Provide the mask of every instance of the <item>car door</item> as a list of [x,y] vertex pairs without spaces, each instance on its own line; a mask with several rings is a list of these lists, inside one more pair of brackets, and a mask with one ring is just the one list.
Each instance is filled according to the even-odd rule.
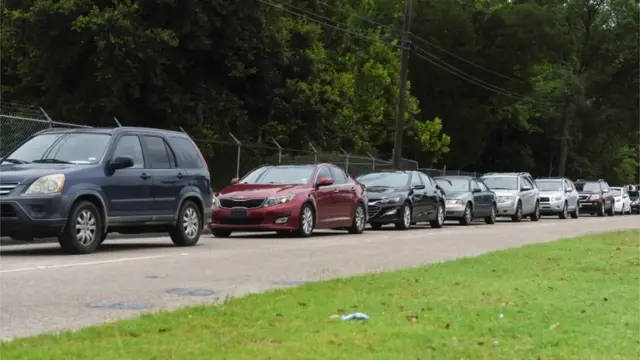
[[320,227],[330,227],[335,226],[338,218],[335,208],[336,200],[336,189],[334,185],[328,186],[318,186],[319,179],[324,178],[330,178],[334,180],[328,167],[323,165],[318,170],[314,182],[316,188],[315,192],[316,196],[316,200],[317,222]]
[[482,191],[478,183],[475,179],[470,179],[470,190],[473,197],[474,208],[474,212],[476,216],[480,217],[485,215],[487,211],[487,206],[485,196]]
[[521,196],[522,201],[523,205],[523,212],[528,215],[534,211],[535,203],[535,198],[534,185],[524,176],[520,176]]
[[439,190],[437,189],[435,181],[430,177],[423,173],[419,173],[420,178],[425,185],[424,193],[425,207],[425,214],[423,218],[425,220],[430,220],[436,218],[436,210],[438,205],[439,197]]
[[481,180],[477,179],[475,179],[475,180],[480,188],[482,196],[482,200],[485,210],[484,214],[486,215],[490,215],[493,205],[494,197],[493,193]]
[[569,210],[571,211],[575,210],[578,206],[578,203],[579,195],[573,184],[570,180],[566,179],[565,178],[564,183],[565,189],[569,206]]
[[151,176],[152,188],[152,193],[154,201],[152,214],[156,217],[156,220],[162,220],[166,218],[172,218],[177,212],[182,190],[187,184],[186,170],[177,168],[176,156],[166,142],[161,136],[151,135],[142,135],[143,150],[147,167],[147,174]]
[[334,194],[334,210],[337,222],[344,223],[345,226],[351,225],[355,209],[355,199],[356,197],[354,184],[348,184],[346,175],[343,170],[335,166],[329,166],[329,168],[331,175],[334,180],[333,188]]
[[606,183],[602,181],[599,182],[600,188],[601,193],[605,204],[605,208],[608,209],[612,206],[614,201],[613,196],[609,187],[607,183]]
[[112,173],[107,173],[102,189],[106,196],[107,207],[107,211],[110,221],[118,222],[123,221],[133,221],[149,219],[152,218],[150,212],[153,208],[152,181],[147,172],[141,142],[138,135],[130,134],[124,134],[116,140],[114,149],[110,157],[111,160],[120,157],[130,157],[133,161],[133,167],[117,170]]
[[[428,200],[425,193],[426,187],[418,172],[411,172],[410,191],[410,195],[413,205],[413,214],[414,220],[419,221],[425,220],[427,212],[428,204]],[[424,187],[423,189],[416,189],[416,187]]]

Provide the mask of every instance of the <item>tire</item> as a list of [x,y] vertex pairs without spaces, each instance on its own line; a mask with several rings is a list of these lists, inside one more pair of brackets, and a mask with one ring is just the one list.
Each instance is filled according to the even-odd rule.
[[371,223],[370,225],[373,230],[380,230],[382,228],[382,224],[378,223]]
[[72,254],[86,254],[93,253],[97,248],[101,242],[102,235],[100,235],[103,230],[103,220],[99,211],[95,205],[88,201],[81,201],[73,206],[62,234],[58,237],[58,241],[63,250],[67,253]]
[[574,219],[578,219],[579,217],[579,204],[576,204],[576,206],[573,212],[571,212],[571,218]]
[[497,214],[496,205],[492,203],[492,207],[491,212],[489,216],[485,217],[485,223],[488,224],[495,224],[496,220],[496,212]]
[[607,215],[610,216],[615,216],[615,203],[616,202],[612,201],[610,209],[607,211]]
[[466,226],[470,225],[472,221],[473,217],[472,207],[470,203],[467,203],[464,210],[463,216],[459,221],[460,224]]
[[600,217],[606,216],[605,215],[605,209],[604,202],[601,202],[601,206],[598,212],[597,211],[597,216]]
[[178,214],[179,214],[177,221],[174,227],[170,230],[169,234],[172,241],[176,246],[182,247],[193,246],[198,243],[202,229],[202,216],[198,206],[193,201],[187,200],[182,205]]
[[530,214],[530,220],[535,222],[539,221],[541,217],[540,208],[539,202],[536,202],[534,212],[531,216]]
[[105,241],[108,236],[108,233],[104,233],[106,234],[103,234],[102,238],[100,239],[99,244],[101,244]]
[[559,218],[562,219],[567,219],[569,216],[568,210],[568,206],[567,202],[565,202],[562,210],[559,214]]
[[515,215],[512,216],[512,221],[515,222],[520,222],[522,219],[522,203],[519,201],[518,201]]
[[400,212],[400,219],[399,221],[395,223],[395,228],[398,230],[408,230],[411,226],[412,213],[412,209],[409,203],[405,203],[402,208]]
[[362,234],[364,231],[366,223],[366,215],[364,206],[360,203],[358,203],[354,212],[354,215],[351,226],[348,230],[349,234]]
[[310,204],[306,203],[302,207],[300,211],[298,229],[294,232],[298,237],[302,237],[304,238],[309,237],[312,235],[315,225],[315,216],[313,208]]
[[223,229],[213,229],[212,232],[213,236],[217,238],[228,238],[232,233],[232,231]]
[[430,221],[430,226],[433,228],[442,228],[444,224],[444,207],[442,203],[438,203],[438,206],[436,210],[436,217],[434,220]]

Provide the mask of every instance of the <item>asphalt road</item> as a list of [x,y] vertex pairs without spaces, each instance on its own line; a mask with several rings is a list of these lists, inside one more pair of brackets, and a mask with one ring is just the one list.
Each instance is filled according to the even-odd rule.
[[[444,229],[418,228],[406,232],[389,230],[369,231],[362,235],[347,235],[343,232],[322,232],[309,239],[279,238],[270,234],[232,237],[218,240],[206,234],[197,247],[177,248],[165,237],[108,240],[97,253],[84,256],[63,255],[55,243],[4,246],[0,247],[0,337],[4,339],[63,329],[74,329],[93,324],[134,316],[142,312],[169,309],[192,304],[221,301],[227,296],[236,296],[278,287],[295,285],[300,282],[321,280],[341,276],[386,270],[476,255],[494,250],[554,240],[562,237],[640,227],[640,216],[617,216],[600,218],[585,217],[575,220],[559,220],[555,218],[544,218],[539,222],[524,221],[518,224],[505,221],[490,226],[480,223],[467,227],[447,224]],[[153,307],[145,310],[131,310],[94,308],[88,305],[106,301],[138,302]],[[191,288],[214,291],[212,296],[181,296],[167,292],[177,288]]]

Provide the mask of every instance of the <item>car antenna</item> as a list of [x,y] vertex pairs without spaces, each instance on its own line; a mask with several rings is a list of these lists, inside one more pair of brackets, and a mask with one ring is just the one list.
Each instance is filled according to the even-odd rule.
[[120,123],[116,117],[114,115],[113,119],[116,123],[118,126],[118,127],[122,127],[121,123]]

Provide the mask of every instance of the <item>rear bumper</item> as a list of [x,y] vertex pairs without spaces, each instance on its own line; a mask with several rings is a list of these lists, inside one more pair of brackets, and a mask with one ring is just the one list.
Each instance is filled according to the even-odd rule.
[[299,226],[299,209],[291,207],[286,207],[276,206],[272,208],[246,209],[246,216],[233,216],[232,209],[226,208],[217,208],[212,211],[211,221],[208,225],[210,230],[220,229],[232,231],[280,231],[297,230]]
[[66,214],[62,214],[60,210],[64,209],[65,199],[63,195],[53,195],[55,196],[27,197],[20,196],[0,199],[0,236],[7,236],[15,239],[26,240],[45,237],[57,236],[63,231],[67,221]]

